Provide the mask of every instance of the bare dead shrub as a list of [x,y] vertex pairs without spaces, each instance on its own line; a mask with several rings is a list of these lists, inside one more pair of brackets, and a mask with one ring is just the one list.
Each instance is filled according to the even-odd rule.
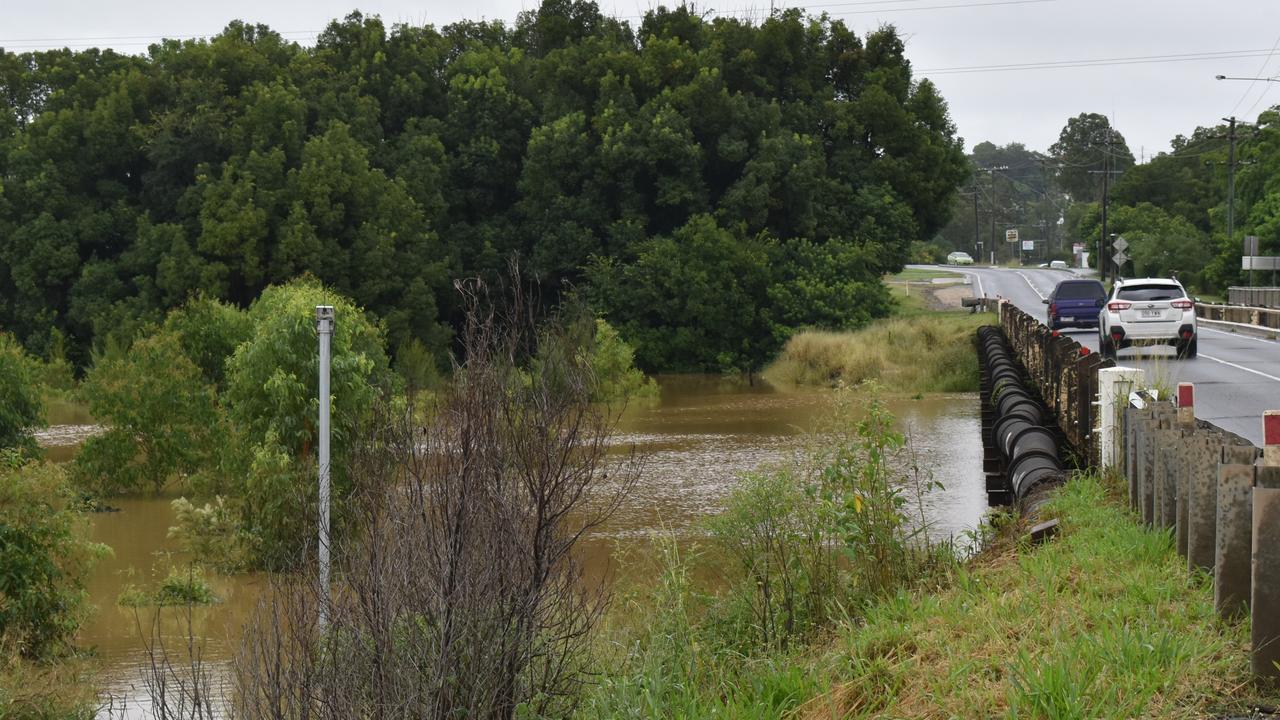
[[[605,605],[604,590],[586,585],[575,548],[584,535],[610,517],[639,474],[638,459],[605,459],[615,417],[590,402],[594,388],[588,326],[571,313],[541,325],[533,320],[533,303],[518,290],[495,305],[482,283],[459,284],[468,314],[462,339],[466,363],[455,368],[454,381],[424,412],[389,403],[353,445],[346,462],[357,487],[361,534],[332,550],[339,573],[329,601],[299,575],[274,584],[247,633],[237,664],[239,715],[255,718],[497,718],[570,714],[587,680],[590,636]],[[318,629],[315,618],[321,602],[326,602],[328,626]]]

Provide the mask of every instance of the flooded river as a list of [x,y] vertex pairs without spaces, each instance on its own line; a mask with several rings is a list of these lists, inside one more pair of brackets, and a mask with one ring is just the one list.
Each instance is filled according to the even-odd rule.
[[[700,532],[698,520],[718,510],[742,473],[789,458],[802,447],[808,431],[831,410],[833,392],[814,390],[785,391],[712,377],[660,377],[662,392],[659,400],[634,404],[622,416],[614,443],[619,449],[633,446],[646,457],[642,479],[612,521],[586,543],[589,572],[607,575],[614,549],[647,545],[645,540],[661,530],[692,538]],[[186,559],[175,552],[166,532],[174,520],[169,498],[143,497],[110,500],[120,511],[93,515],[93,539],[112,547],[113,554],[99,563],[88,583],[91,599],[97,610],[78,636],[82,646],[95,648],[102,662],[101,686],[120,703],[122,698],[133,708],[130,712],[102,713],[102,717],[146,717],[141,704],[146,695],[141,668],[147,656],[142,636],[151,634],[153,611],[135,612],[116,603],[127,584],[147,585],[170,564],[181,566]],[[889,399],[886,404],[915,446],[922,464],[945,489],[932,491],[924,498],[933,538],[959,537],[976,526],[986,508],[977,395],[957,395],[920,399]],[[266,579],[252,574],[209,578],[222,602],[195,610],[191,620],[196,635],[204,638],[203,657],[208,664],[225,666]],[[90,428],[70,422],[41,437],[53,458],[67,459]],[[165,610],[161,618],[161,636],[171,645],[187,635],[184,613]]]

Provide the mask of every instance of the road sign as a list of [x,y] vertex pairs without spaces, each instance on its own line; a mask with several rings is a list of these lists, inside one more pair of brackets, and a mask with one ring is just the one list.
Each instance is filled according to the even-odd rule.
[[1119,251],[1114,254],[1112,258],[1113,261],[1117,267],[1123,266],[1130,258],[1123,251]]
[[1259,245],[1258,236],[1248,235],[1244,237],[1243,250],[1243,256],[1259,256]]
[[1018,242],[1019,238],[1019,234],[1017,228],[1011,228],[1006,230],[1006,242]]
[[1246,256],[1242,258],[1242,270],[1275,270],[1280,269],[1280,257],[1266,256]]
[[1112,249],[1118,253],[1122,253],[1129,247],[1129,243],[1121,236],[1117,236],[1112,243]]
[[1077,255],[1085,251],[1085,245],[1082,243],[1074,243],[1072,247],[1072,254]]
[[1021,248],[1024,251],[1034,251],[1034,240],[1023,240]]

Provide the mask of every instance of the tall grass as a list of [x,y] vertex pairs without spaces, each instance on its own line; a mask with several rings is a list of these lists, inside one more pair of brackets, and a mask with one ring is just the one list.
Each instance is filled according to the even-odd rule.
[[809,331],[798,333],[787,342],[779,356],[764,372],[764,377],[772,383],[786,385],[850,386],[873,381],[887,391],[910,393],[948,392],[969,392],[978,390],[978,364],[972,341],[975,328],[995,322],[993,314],[932,313],[881,320],[855,332]]

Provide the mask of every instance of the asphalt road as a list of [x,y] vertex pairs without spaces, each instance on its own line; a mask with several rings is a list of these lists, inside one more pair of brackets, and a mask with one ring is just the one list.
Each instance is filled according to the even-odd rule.
[[[1202,325],[1199,329],[1198,358],[1179,361],[1173,348],[1134,348],[1118,351],[1117,365],[1143,368],[1162,385],[1172,387],[1181,382],[1195,383],[1196,416],[1237,434],[1260,446],[1262,442],[1262,416],[1264,411],[1280,409],[1280,346],[1277,342],[1236,334]],[[1044,322],[1046,308],[1042,301],[1059,281],[1071,276],[1070,272],[1037,268],[997,269],[975,267],[971,268],[942,268],[963,273],[970,277],[974,294],[1006,298]],[[1098,348],[1098,335],[1095,329],[1063,330],[1095,352]]]

